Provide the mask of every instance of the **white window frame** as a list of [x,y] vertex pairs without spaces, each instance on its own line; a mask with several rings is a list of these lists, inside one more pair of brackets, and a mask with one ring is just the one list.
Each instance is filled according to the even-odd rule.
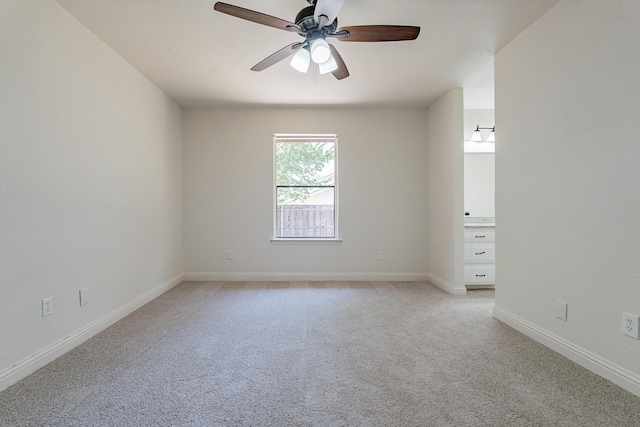
[[[272,180],[273,200],[272,212],[273,218],[272,243],[277,244],[335,244],[343,242],[339,237],[339,211],[338,202],[339,198],[338,193],[338,139],[337,134],[295,134],[275,133],[273,139],[273,145],[272,149],[273,155],[273,161],[272,166],[273,176]],[[302,238],[290,237],[277,237],[277,204],[276,159],[276,148],[278,143],[289,141],[314,142],[331,141],[334,145],[334,237],[306,237]]]

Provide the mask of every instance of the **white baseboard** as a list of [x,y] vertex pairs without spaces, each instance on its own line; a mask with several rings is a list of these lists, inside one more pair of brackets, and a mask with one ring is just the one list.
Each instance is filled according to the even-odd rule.
[[493,313],[493,317],[540,343],[555,351],[592,372],[612,382],[635,395],[640,397],[640,376],[626,370],[566,340],[520,317],[498,307],[494,306]]
[[184,281],[427,281],[429,276],[425,273],[322,273],[248,273],[226,272],[219,273],[205,272],[189,272],[184,274]]
[[467,295],[467,288],[464,286],[460,287],[456,287],[456,286],[433,274],[428,274],[428,280],[435,285],[447,292],[453,295]]
[[0,372],[0,392],[12,385],[74,348],[93,336],[107,328],[126,316],[183,281],[183,274],[180,274],[138,297],[121,307],[89,324],[61,340],[44,348],[38,352]]

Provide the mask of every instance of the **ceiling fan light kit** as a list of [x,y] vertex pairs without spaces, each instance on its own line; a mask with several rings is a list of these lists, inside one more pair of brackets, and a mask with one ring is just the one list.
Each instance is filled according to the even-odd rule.
[[291,67],[300,72],[305,73],[308,71],[311,60],[309,51],[305,48],[303,48],[298,50],[296,54],[292,58],[290,63]]
[[343,5],[345,0],[315,1],[317,0],[307,0],[314,8],[314,19],[318,22],[321,27],[336,20],[337,16]]
[[323,62],[325,63],[318,64],[320,74],[327,74],[327,73],[335,71],[338,67],[338,65],[335,59],[330,55],[327,61]]
[[327,61],[331,55],[328,43],[322,38],[318,38],[313,40],[310,44],[311,58],[315,64],[321,64]]
[[289,65],[298,71],[306,73],[312,60],[317,65],[321,74],[332,73],[336,79],[340,80],[349,76],[348,70],[342,58],[334,46],[326,42],[326,38],[335,38],[341,41],[372,42],[412,40],[417,39],[421,27],[390,25],[368,25],[337,28],[338,23],[337,16],[343,5],[345,0],[307,0],[311,6],[306,7],[299,12],[294,23],[255,11],[221,2],[215,3],[214,10],[233,16],[253,22],[283,30],[293,32],[305,38],[304,42],[290,44],[266,58],[250,69],[254,71],[261,71],[294,54]]

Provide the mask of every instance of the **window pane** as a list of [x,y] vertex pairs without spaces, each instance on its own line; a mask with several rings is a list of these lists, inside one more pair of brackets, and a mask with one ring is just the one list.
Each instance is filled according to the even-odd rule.
[[306,188],[276,188],[277,201],[276,218],[276,237],[281,238],[325,237],[330,238],[335,238],[334,188],[310,187]]
[[334,185],[335,161],[335,143],[331,142],[278,142],[276,145],[276,185],[304,185],[311,186]]

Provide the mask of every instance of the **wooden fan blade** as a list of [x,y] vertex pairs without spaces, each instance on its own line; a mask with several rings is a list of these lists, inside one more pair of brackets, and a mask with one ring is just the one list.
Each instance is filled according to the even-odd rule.
[[299,26],[291,22],[275,17],[255,11],[232,5],[221,2],[216,2],[214,6],[214,10],[233,16],[253,22],[272,27],[284,30],[288,30],[291,28],[302,31]]
[[335,47],[330,44],[330,49],[333,56],[338,66],[337,70],[332,71],[332,73],[336,79],[341,80],[349,76],[349,72],[347,68],[345,63]]
[[413,40],[417,38],[420,31],[420,27],[410,26],[384,25],[366,25],[364,26],[355,26],[343,27],[336,31],[336,33],[344,31],[348,32],[348,37],[338,37],[340,41],[363,42],[373,42],[394,41]]
[[293,54],[305,44],[303,43],[293,43],[289,45],[274,53],[257,64],[250,69],[253,71],[261,71],[285,59]]

